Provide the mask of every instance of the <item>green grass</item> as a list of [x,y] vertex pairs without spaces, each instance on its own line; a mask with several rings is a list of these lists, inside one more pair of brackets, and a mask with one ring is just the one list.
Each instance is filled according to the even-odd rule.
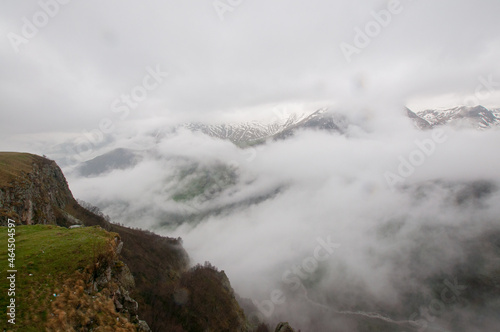
[[227,188],[236,183],[237,175],[233,169],[224,165],[216,165],[211,168],[203,168],[197,169],[190,168],[186,170],[181,170],[179,178],[180,182],[178,190],[172,195],[172,199],[177,202],[183,202],[192,200],[200,196],[205,195],[205,199],[209,199],[218,194]]
[[215,182],[206,176],[200,176],[190,181],[187,185],[177,192],[172,196],[173,200],[177,202],[187,201],[191,200],[200,195],[204,193],[208,187],[213,185]]
[[[116,235],[105,231],[97,227],[89,227],[73,229],[68,229],[55,226],[37,225],[33,226],[16,226],[16,253],[15,267],[17,271],[16,286],[16,329],[20,331],[40,331],[49,314],[50,306],[57,288],[61,287],[65,280],[75,274],[76,271],[83,271],[93,263],[96,255],[103,249],[107,248]],[[1,266],[0,285],[0,321],[3,325],[7,320],[5,308],[10,298],[7,293],[9,288],[7,279],[8,261],[7,241],[8,237],[7,227],[0,227],[0,262]],[[12,324],[8,324],[7,328],[12,328]]]

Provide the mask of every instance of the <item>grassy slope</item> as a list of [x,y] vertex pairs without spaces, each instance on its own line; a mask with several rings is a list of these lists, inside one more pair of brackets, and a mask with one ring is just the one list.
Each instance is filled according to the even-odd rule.
[[[22,331],[39,331],[41,326],[46,322],[49,309],[56,289],[61,286],[65,279],[78,271],[82,271],[93,263],[96,252],[105,247],[113,240],[116,234],[110,233],[96,227],[90,227],[74,229],[69,229],[53,226],[37,225],[33,226],[16,226],[16,258],[15,265],[18,272],[16,280],[16,302],[18,306],[16,311],[16,328]],[[9,300],[7,293],[8,285],[6,277],[7,263],[7,227],[0,227],[0,260],[1,264],[0,291],[0,305],[4,309]],[[2,325],[6,322],[5,310],[1,309],[0,314],[0,321]],[[23,323],[29,323],[31,327],[23,326]]]
[[25,153],[4,152],[0,152],[0,187],[4,187],[9,186],[12,181],[21,179],[22,172],[27,173],[32,170],[32,163],[37,159],[44,159],[33,155]]

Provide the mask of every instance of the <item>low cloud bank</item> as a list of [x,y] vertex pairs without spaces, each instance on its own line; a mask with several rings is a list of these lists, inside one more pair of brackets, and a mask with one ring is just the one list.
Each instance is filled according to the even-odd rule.
[[[243,297],[253,299],[252,315],[271,320],[286,319],[304,331],[327,330],[334,327],[355,330],[369,324],[384,324],[387,331],[427,327],[449,329],[460,311],[468,313],[461,324],[463,330],[476,319],[480,309],[461,306],[460,294],[454,294],[456,302],[445,303],[432,292],[451,283],[460,288],[476,256],[485,261],[493,260],[494,251],[484,250],[479,254],[477,244],[487,235],[500,231],[500,194],[498,190],[500,161],[497,153],[500,131],[483,132],[443,129],[437,141],[435,131],[418,131],[405,119],[391,123],[375,120],[364,126],[351,126],[347,135],[313,131],[301,131],[291,138],[241,150],[230,143],[181,129],[164,137],[138,165],[124,170],[116,170],[91,178],[83,178],[74,173],[69,180],[76,196],[99,206],[116,221],[135,227],[147,228],[169,236],[181,236],[193,262],[209,261],[227,273],[236,291]],[[439,305],[440,313],[425,317],[420,311],[430,304]],[[412,172],[403,176],[398,172],[405,160],[412,165]],[[402,178],[395,184],[387,180],[387,172]],[[485,310],[483,325],[496,321]],[[433,151],[422,149],[422,142],[434,142]],[[411,156],[420,155],[426,158],[413,164]],[[484,273],[494,273],[481,265]]]

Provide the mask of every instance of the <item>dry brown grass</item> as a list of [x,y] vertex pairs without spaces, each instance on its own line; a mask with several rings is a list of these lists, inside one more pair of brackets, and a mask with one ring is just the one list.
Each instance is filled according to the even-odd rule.
[[10,185],[11,182],[15,180],[19,180],[24,171],[24,173],[29,173],[32,169],[32,165],[36,158],[42,158],[37,156],[25,153],[4,152],[0,152],[0,169],[2,170],[0,173],[0,186],[2,187]]
[[135,326],[124,316],[116,312],[114,303],[108,292],[89,293],[85,291],[91,286],[83,281],[88,279],[88,275],[81,274],[77,274],[65,282],[61,290],[57,291],[59,295],[56,300],[52,302],[50,313],[46,325],[46,330],[50,332],[66,332],[91,331],[99,329],[99,331],[114,331],[121,332],[136,331]]

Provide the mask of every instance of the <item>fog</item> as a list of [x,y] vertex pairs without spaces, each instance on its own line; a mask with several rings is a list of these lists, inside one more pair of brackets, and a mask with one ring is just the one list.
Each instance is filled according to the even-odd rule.
[[[26,22],[43,15],[44,11],[38,0],[2,2],[0,13],[0,26],[5,35],[0,41],[0,88],[0,138],[4,149],[13,149],[14,136],[34,133],[57,136],[94,129],[102,118],[113,116],[112,107],[114,100],[141,84],[150,67],[169,74],[131,113],[130,118],[145,119],[161,116],[187,121],[211,119],[250,110],[265,110],[268,104],[336,102],[346,97],[357,99],[362,92],[377,96],[391,94],[386,100],[407,103],[419,110],[428,107],[452,107],[462,103],[466,97],[474,95],[480,77],[493,75],[495,83],[498,75],[498,0],[464,1],[399,1],[399,9],[367,44],[347,60],[340,46],[344,43],[353,45],[357,37],[356,29],[365,30],[370,22],[376,22],[373,15],[389,8],[391,1],[369,0],[354,2],[336,1],[234,1],[230,11],[225,11],[222,20],[212,0],[190,4],[175,1],[139,3],[129,0],[103,2],[97,1],[61,1],[56,11],[54,0],[45,0],[54,11],[46,21],[28,30]],[[482,105],[498,107],[500,96],[497,83],[489,96],[482,95]]]
[[[183,239],[193,264],[209,261],[226,272],[248,315],[272,322],[285,320],[303,331],[395,331],[426,330],[479,331],[498,330],[498,304],[489,301],[499,294],[492,286],[498,275],[499,190],[498,130],[481,131],[443,127],[428,131],[418,131],[402,111],[406,106],[415,111],[477,104],[496,109],[500,106],[498,0],[458,1],[313,0],[241,1],[99,1],[27,0],[3,2],[0,6],[0,27],[5,36],[0,41],[0,150],[44,154],[61,165],[75,196],[99,207],[112,221]],[[305,130],[283,140],[270,140],[244,148],[185,128],[186,123],[239,123],[247,121],[270,123],[290,114],[309,114],[324,107],[345,117],[347,126],[340,132]]]
[[[234,289],[241,297],[252,299],[257,306],[246,313],[272,322],[285,319],[304,331],[331,330],[335,327],[354,330],[367,315],[383,315],[375,321],[399,321],[403,329],[427,324],[434,328],[449,329],[450,318],[460,310],[465,310],[475,318],[464,322],[462,328],[476,319],[474,310],[458,307],[460,297],[432,319],[422,317],[419,309],[435,299],[428,281],[460,283],[458,272],[471,267],[470,255],[482,255],[469,249],[472,243],[499,230],[500,194],[496,187],[500,180],[500,159],[497,153],[500,132],[445,128],[419,132],[402,112],[388,121],[376,116],[362,122],[357,115],[347,115],[351,124],[344,135],[322,131],[301,131],[290,138],[242,149],[229,142],[183,129],[172,130],[151,147],[138,164],[129,169],[113,171],[88,178],[79,176],[77,171],[68,170],[71,187],[75,196],[98,206],[115,222],[151,230],[167,236],[182,237],[193,264],[209,261],[226,272]],[[235,175],[230,182],[213,175],[221,184],[219,191],[183,201],[174,201],[175,190],[191,184],[178,176],[179,172],[193,166],[209,169],[226,165],[223,171]],[[410,175],[398,173],[403,159],[407,161],[423,143],[429,150]],[[135,138],[115,139],[114,147],[128,146]],[[400,178],[394,183],[387,180],[389,173]]]

